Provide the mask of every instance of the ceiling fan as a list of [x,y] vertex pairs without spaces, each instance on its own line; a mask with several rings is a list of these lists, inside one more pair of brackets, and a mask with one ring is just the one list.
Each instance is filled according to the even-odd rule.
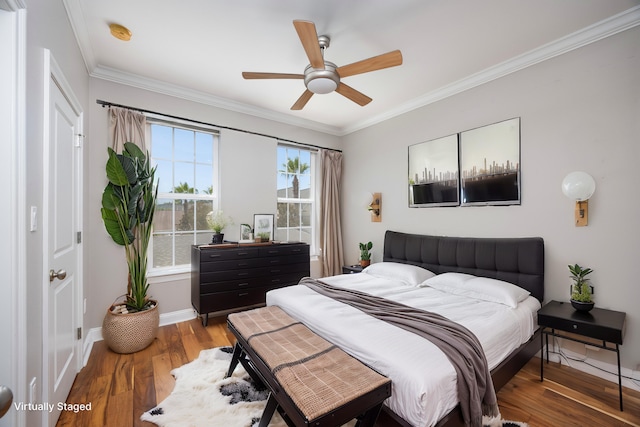
[[302,20],[294,20],[293,23],[310,63],[305,69],[303,74],[272,73],[256,72],[243,72],[242,76],[246,79],[304,79],[306,89],[290,110],[301,110],[314,94],[325,94],[335,91],[361,106],[368,104],[372,99],[349,86],[341,82],[341,78],[401,65],[402,57],[400,50],[393,51],[340,67],[331,62],[324,60],[323,53],[325,48],[329,47],[330,38],[324,35],[318,36],[314,22]]

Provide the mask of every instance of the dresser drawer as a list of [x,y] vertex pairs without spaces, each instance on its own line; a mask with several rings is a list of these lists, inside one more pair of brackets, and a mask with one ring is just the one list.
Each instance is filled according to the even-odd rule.
[[247,280],[253,278],[269,278],[270,276],[291,273],[304,273],[309,274],[309,264],[308,263],[287,264],[264,267],[233,270],[217,271],[202,273],[200,275],[200,283],[203,284],[222,281],[239,280]]
[[275,257],[266,257],[260,258],[256,261],[262,266],[273,266],[293,264],[306,263],[308,264],[310,259],[308,254],[292,254],[288,255]]
[[253,247],[248,248],[228,249],[200,249],[200,262],[203,263],[211,261],[224,260],[244,259],[249,258],[255,258],[259,256],[259,248]]
[[238,258],[240,259],[225,260],[221,260],[206,262],[201,262],[200,267],[200,272],[202,273],[231,270],[244,269],[249,269],[264,266],[264,260],[257,258]]
[[290,245],[284,244],[282,245],[274,245],[266,247],[259,248],[260,254],[261,257],[265,257],[287,255],[309,255],[309,245]]

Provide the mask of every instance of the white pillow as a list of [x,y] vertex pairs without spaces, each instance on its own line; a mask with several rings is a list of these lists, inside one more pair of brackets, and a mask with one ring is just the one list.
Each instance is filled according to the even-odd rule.
[[432,277],[419,285],[422,287],[427,286],[446,291],[449,289],[454,290],[460,287],[467,281],[477,277],[472,275],[468,274],[452,272],[447,272]]
[[415,286],[436,275],[433,272],[418,266],[407,264],[391,262],[380,262],[371,264],[363,270],[363,273],[369,274],[376,277],[385,278],[392,280],[399,280],[411,286]]
[[472,291],[479,294],[479,299],[497,302],[508,306],[514,308],[522,301],[526,299],[530,294],[530,292],[518,286],[511,283],[495,279],[482,277],[477,277],[464,284]]
[[423,284],[443,291],[454,294],[491,302],[499,303],[514,308],[531,294],[528,291],[513,284],[500,280],[459,273],[444,273],[428,280]]

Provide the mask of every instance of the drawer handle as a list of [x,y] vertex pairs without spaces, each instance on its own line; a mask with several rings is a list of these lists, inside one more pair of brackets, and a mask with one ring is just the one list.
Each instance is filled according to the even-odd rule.
[[292,252],[301,252],[301,249],[292,249]]
[[273,269],[272,268],[271,273],[278,273],[282,270],[278,269]]
[[246,292],[238,294],[239,297],[241,297],[245,296],[249,294],[248,292]]
[[237,266],[240,267],[244,267],[248,265],[248,263],[244,262],[242,263],[238,263]]
[[250,273],[246,272],[240,272],[239,271],[238,276],[246,276]]
[[276,254],[280,251],[276,250],[269,250],[268,253],[271,254]]
[[281,279],[273,279],[272,278],[271,283],[277,283],[281,282]]
[[578,329],[578,325],[577,324],[573,324],[572,326],[574,330],[577,329]]
[[217,258],[221,256],[220,254],[210,254],[210,258]]
[[248,283],[239,283],[238,286],[241,287],[247,286],[250,284]]
[[249,254],[246,252],[238,252],[237,255],[239,256],[243,256]]
[[280,263],[280,260],[271,260],[270,263],[272,264],[276,264]]

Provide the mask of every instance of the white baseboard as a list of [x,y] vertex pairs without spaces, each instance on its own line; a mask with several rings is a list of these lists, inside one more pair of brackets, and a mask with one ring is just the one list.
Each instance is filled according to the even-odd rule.
[[[197,316],[195,310],[191,309],[185,309],[167,313],[160,314],[159,325],[164,326],[190,320]],[[94,343],[103,340],[102,331],[102,327],[97,327],[89,330],[86,335],[83,346],[83,366],[86,366]]]
[[[583,354],[577,353],[561,346],[562,353],[570,359],[580,359],[578,360],[568,360],[557,353],[558,349],[554,346],[550,346],[550,351],[554,351],[549,356],[549,361],[559,363],[598,377],[614,383],[616,388],[618,383],[617,369],[617,365],[612,364],[587,357]],[[621,367],[622,383],[623,386],[640,392],[640,371],[635,371],[629,368]],[[628,377],[636,379],[635,381],[623,377]],[[536,356],[541,357],[540,351]]]

